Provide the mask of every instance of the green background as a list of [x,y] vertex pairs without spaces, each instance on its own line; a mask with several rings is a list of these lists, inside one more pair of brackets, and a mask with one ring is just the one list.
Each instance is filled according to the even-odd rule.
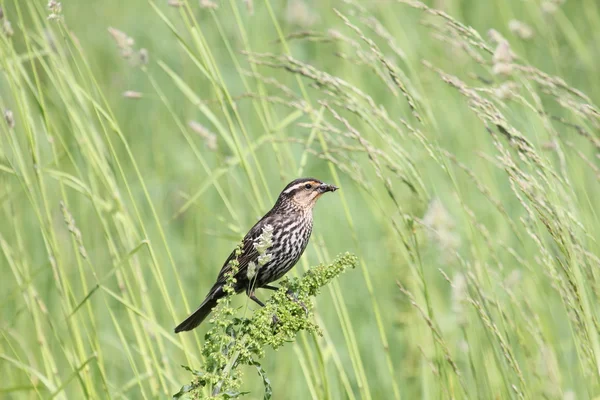
[[[65,1],[52,19],[46,1],[0,1],[4,13],[0,38],[0,110],[13,113],[0,127],[0,369],[2,398],[166,398],[193,378],[180,364],[200,369],[204,324],[194,333],[172,334],[173,327],[201,302],[228,254],[249,228],[272,206],[280,190],[292,179],[310,175],[342,188],[318,201],[312,240],[294,274],[349,250],[360,258],[360,265],[331,284],[316,300],[316,318],[325,336],[304,336],[261,361],[272,383],[274,399],[598,398],[600,394],[599,280],[600,128],[598,65],[600,58],[600,11],[596,1],[436,1],[425,5],[397,2],[287,1],[218,1],[216,10],[191,0],[176,8],[165,1]],[[242,388],[250,399],[263,397],[262,380],[249,368]],[[526,39],[509,28],[514,18],[529,26],[532,36]],[[235,300],[241,315],[250,315],[255,306],[240,294]],[[120,47],[108,28],[117,29],[132,40]],[[506,38],[509,50],[488,34],[491,28]]]

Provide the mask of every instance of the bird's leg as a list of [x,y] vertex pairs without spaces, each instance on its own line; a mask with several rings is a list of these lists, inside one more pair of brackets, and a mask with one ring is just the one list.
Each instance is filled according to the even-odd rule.
[[[308,309],[305,304],[301,301],[299,301],[297,294],[290,289],[285,292],[292,300],[300,305],[303,309],[308,316]],[[255,296],[254,290],[251,291],[246,291],[249,298],[258,304],[262,307],[266,305]],[[260,288],[277,291],[279,288],[269,285],[265,285]],[[279,320],[275,314],[272,318],[273,320],[273,325],[278,324]]]
[[252,291],[247,293],[248,297],[262,307],[263,307],[266,305],[261,301],[255,296],[254,291]]
[[[287,289],[286,294],[290,297],[295,300],[297,300],[297,296],[295,292],[294,293],[291,289]],[[269,285],[264,285],[259,288],[266,289],[276,291],[277,291],[281,288]]]
[[[249,298],[258,304],[262,307],[266,306],[263,302],[258,299],[255,295],[254,290],[250,291],[246,291]],[[273,325],[278,324],[279,320],[275,314],[272,317],[272,321]],[[274,288],[272,289],[278,290],[278,288],[268,287],[266,288],[270,289]]]
[[[287,289],[286,293],[292,300],[296,302],[303,308],[306,313],[307,314],[308,314],[308,310],[304,303],[298,300],[298,298],[297,294],[290,289]],[[280,289],[280,288],[274,286],[268,285],[264,285],[260,288],[276,291]]]
[[[274,286],[268,285],[264,285],[259,288],[266,289],[276,291],[280,290],[279,289],[279,288]],[[279,320],[275,313],[272,317],[272,324],[275,325],[279,322]]]

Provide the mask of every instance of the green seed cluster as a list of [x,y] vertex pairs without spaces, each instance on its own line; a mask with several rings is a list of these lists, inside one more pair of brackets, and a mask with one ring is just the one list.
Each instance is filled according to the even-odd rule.
[[347,253],[338,257],[329,265],[322,264],[305,272],[301,278],[284,278],[281,282],[281,288],[266,303],[265,307],[258,309],[250,319],[234,318],[235,310],[230,304],[235,280],[233,276],[237,270],[237,261],[232,264],[232,270],[227,282],[230,295],[220,300],[219,305],[214,311],[210,322],[213,326],[205,335],[205,345],[202,352],[206,360],[202,371],[196,371],[188,368],[196,377],[192,383],[183,387],[174,397],[178,398],[185,394],[204,399],[207,394],[216,399],[226,399],[239,397],[244,393],[239,390],[242,382],[242,375],[240,367],[244,365],[255,366],[263,380],[265,387],[265,398],[269,398],[271,391],[269,381],[258,360],[264,357],[266,347],[277,349],[288,342],[292,342],[300,331],[321,334],[320,329],[314,321],[312,297],[316,296],[325,285],[349,268],[353,268],[359,263],[356,256]]

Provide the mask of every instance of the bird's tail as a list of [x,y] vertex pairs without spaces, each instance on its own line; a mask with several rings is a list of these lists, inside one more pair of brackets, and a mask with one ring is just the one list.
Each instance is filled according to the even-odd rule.
[[173,330],[177,333],[184,331],[189,331],[195,328],[202,323],[205,318],[209,315],[212,310],[217,304],[217,300],[225,296],[225,294],[221,285],[215,285],[211,290],[201,305]]

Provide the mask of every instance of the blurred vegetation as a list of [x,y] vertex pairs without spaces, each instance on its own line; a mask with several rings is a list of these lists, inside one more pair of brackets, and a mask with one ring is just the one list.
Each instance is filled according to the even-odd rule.
[[[262,357],[260,371],[269,377],[273,397],[298,399],[505,398],[592,399],[600,397],[599,274],[600,122],[598,72],[600,57],[600,5],[594,0],[418,1],[350,1],[154,0],[57,2],[0,0],[0,265],[2,297],[0,305],[0,396],[4,398],[169,398],[192,379],[189,372],[202,366],[205,325],[192,333],[173,335],[174,326],[202,301],[226,257],[249,228],[270,208],[282,187],[294,178],[310,175],[342,188],[316,205],[313,238],[293,276],[347,251],[359,256],[357,269],[331,282],[317,299],[311,321],[321,329],[299,334],[295,341]],[[248,370],[239,390],[249,398],[264,398],[264,377]],[[238,317],[250,317],[257,308],[243,295],[231,299]]]

